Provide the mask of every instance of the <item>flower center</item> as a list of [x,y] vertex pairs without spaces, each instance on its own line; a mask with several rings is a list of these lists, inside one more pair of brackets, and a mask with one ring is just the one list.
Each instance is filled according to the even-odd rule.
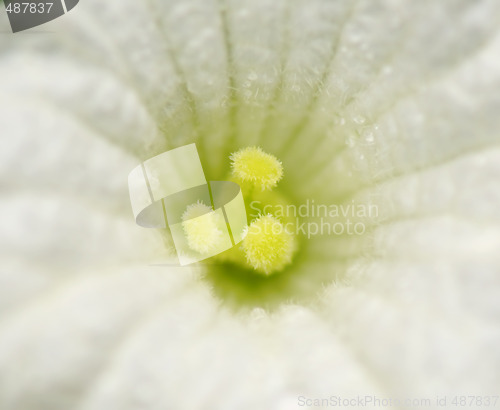
[[[262,307],[269,310],[291,300],[304,302],[314,300],[322,287],[333,280],[340,280],[350,262],[349,258],[353,250],[357,253],[362,251],[366,237],[363,225],[357,222],[367,215],[360,215],[353,200],[346,203],[322,203],[318,197],[297,198],[289,188],[279,183],[287,174],[287,167],[275,156],[257,147],[246,147],[226,156],[226,171],[222,179],[235,181],[240,185],[245,201],[248,223],[242,243],[210,259],[205,266],[204,277],[210,284],[216,296],[236,308]],[[187,236],[193,238],[193,246],[204,247],[209,237],[218,237],[215,223],[212,231],[201,239],[196,236],[205,232],[206,224],[214,221],[206,221],[204,226],[185,229]],[[193,204],[191,211],[195,211],[200,205]]]
[[[200,263],[201,277],[224,306],[240,311],[258,307],[273,311],[286,303],[311,304],[319,300],[323,288],[332,283],[341,284],[357,274],[374,252],[372,233],[377,215],[371,204],[378,199],[373,189],[372,173],[384,159],[376,155],[378,133],[368,139],[375,125],[369,115],[358,107],[344,108],[340,96],[324,94],[324,98],[307,102],[308,88],[304,85],[297,88],[284,87],[274,98],[261,101],[242,99],[231,100],[230,104],[204,105],[197,121],[179,120],[163,123],[170,148],[195,141],[208,180],[230,180],[240,185],[246,206],[248,226],[246,239],[227,251]],[[193,244],[201,249],[209,245],[199,240],[197,227],[190,231]],[[255,94],[264,99],[261,86]]]

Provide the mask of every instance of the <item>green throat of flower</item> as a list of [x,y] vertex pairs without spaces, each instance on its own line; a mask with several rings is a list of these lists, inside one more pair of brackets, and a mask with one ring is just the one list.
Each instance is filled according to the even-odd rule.
[[[286,70],[282,72],[282,80],[270,78],[272,71],[263,66],[260,76],[234,77],[238,87],[226,89],[223,100],[198,95],[189,99],[179,99],[185,103],[169,116],[159,115],[159,128],[164,136],[163,143],[144,153],[145,158],[169,149],[195,142],[208,181],[235,181],[241,188],[247,212],[246,238],[235,246],[196,265],[200,278],[223,305],[237,310],[258,307],[271,310],[289,303],[306,304],[318,301],[325,286],[350,280],[352,268],[365,265],[363,258],[372,257],[373,234],[378,219],[371,216],[352,215],[351,208],[366,207],[379,200],[372,181],[375,169],[380,180],[387,176],[382,163],[386,160],[379,145],[383,130],[364,108],[354,103],[348,106],[334,89],[326,91],[320,81],[315,88],[303,79],[306,74],[288,79]],[[211,204],[207,202],[189,210],[203,214],[204,226],[187,223],[182,227],[192,249],[200,254],[213,255],[217,253],[220,231],[225,233],[224,219],[205,217],[212,213],[202,208]],[[174,253],[172,238],[165,230],[164,242],[170,253]],[[359,217],[367,228],[353,231]],[[310,79],[315,85],[316,74]],[[246,73],[246,65],[239,67]],[[232,68],[227,72],[236,76]]]
[[[292,183],[282,184],[288,170],[277,157],[256,146],[252,146],[233,151],[221,161],[221,178],[238,183],[242,191],[246,207],[247,225],[243,233],[243,240],[232,248],[209,259],[201,265],[204,279],[209,282],[214,293],[222,300],[237,308],[257,306],[267,308],[279,306],[282,302],[315,300],[323,285],[341,279],[347,267],[364,248],[366,235],[351,235],[335,232],[301,232],[300,227],[321,227],[317,217],[328,220],[329,216],[322,211],[336,205],[320,204],[320,197],[297,198],[293,196]],[[211,206],[198,202],[187,207],[183,217],[183,226],[189,247],[200,254],[213,254],[224,239],[225,221],[218,215],[211,212]],[[341,214],[332,219],[338,223]],[[352,199],[347,197],[348,205],[352,205]]]

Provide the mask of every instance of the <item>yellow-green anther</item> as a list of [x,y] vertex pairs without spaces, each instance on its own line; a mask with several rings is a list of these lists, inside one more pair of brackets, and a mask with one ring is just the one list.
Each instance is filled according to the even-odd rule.
[[238,180],[243,182],[247,182],[263,190],[270,189],[276,186],[283,176],[283,167],[281,162],[274,156],[265,152],[259,147],[248,147],[235,152],[230,156],[233,176]]
[[182,224],[186,237],[189,248],[201,254],[207,254],[219,248],[220,245],[224,238],[223,228],[225,221],[217,214],[212,211],[212,208],[199,201],[197,203],[189,205],[182,216]]
[[286,265],[290,263],[296,247],[294,235],[286,230],[284,225],[278,219],[271,215],[262,215],[253,221],[246,230],[242,245],[247,261],[254,269],[267,275],[282,270]]

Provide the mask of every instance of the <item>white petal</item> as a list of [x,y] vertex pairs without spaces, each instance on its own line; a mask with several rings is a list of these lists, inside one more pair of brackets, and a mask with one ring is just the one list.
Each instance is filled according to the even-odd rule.
[[[65,16],[39,29],[53,32],[7,36],[0,38],[1,119],[0,184],[2,227],[0,233],[0,407],[23,409],[216,409],[294,408],[299,396],[414,393],[432,397],[437,393],[494,394],[499,381],[498,246],[498,188],[499,70],[498,1],[431,3],[381,1],[245,1],[84,1]],[[141,161],[167,149],[196,140],[210,178],[224,178],[227,153],[238,146],[258,143],[281,157],[288,175],[282,185],[298,199],[313,197],[322,201],[357,200],[378,205],[380,213],[363,238],[315,238],[304,247],[307,254],[271,286],[226,282],[193,270],[149,265],[173,252],[162,232],[143,230],[134,224],[128,202],[127,173]]]

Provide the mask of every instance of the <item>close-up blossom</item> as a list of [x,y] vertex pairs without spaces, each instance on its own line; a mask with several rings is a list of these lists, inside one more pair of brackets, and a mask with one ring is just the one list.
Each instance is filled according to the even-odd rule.
[[[69,12],[45,24],[13,33],[6,12],[0,11],[0,410],[281,410],[328,408],[493,408],[500,405],[500,8],[499,0],[105,0],[83,0]],[[207,181],[228,181],[239,186],[244,199],[247,225],[231,232],[232,248],[214,255],[228,240],[225,208],[214,213],[209,201],[199,198],[185,204],[179,225],[189,251],[201,255],[198,262],[181,266],[170,226],[149,229],[138,225],[132,213],[128,174],[152,157],[194,143]]]

